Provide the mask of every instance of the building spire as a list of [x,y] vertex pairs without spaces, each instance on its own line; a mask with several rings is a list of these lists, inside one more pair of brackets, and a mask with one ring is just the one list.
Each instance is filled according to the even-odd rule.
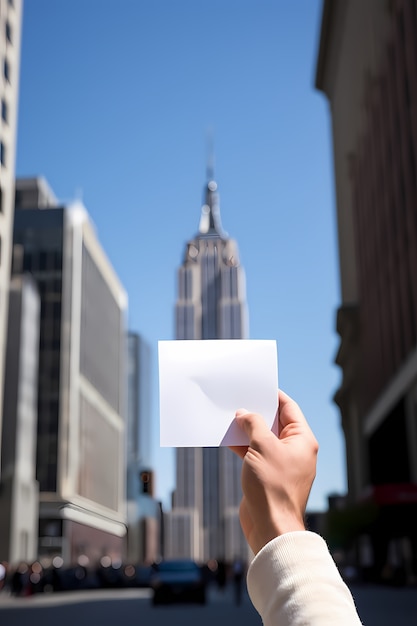
[[201,216],[200,220],[199,233],[203,235],[218,235],[224,238],[225,234],[222,228],[220,216],[219,200],[217,190],[217,184],[214,179],[214,160],[213,137],[212,130],[207,135],[207,162],[206,171],[207,181],[205,189],[204,203],[201,210]]
[[214,179],[214,134],[212,128],[209,128],[207,132],[207,142],[206,147],[207,151],[207,155],[206,176],[208,182]]

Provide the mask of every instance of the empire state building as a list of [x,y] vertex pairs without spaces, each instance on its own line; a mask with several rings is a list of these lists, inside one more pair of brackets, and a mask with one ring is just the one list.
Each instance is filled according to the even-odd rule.
[[[239,507],[242,493],[240,481],[241,463],[239,458],[226,448],[178,448],[176,462],[176,489],[173,500],[173,509],[166,519],[166,557],[190,557],[200,561],[206,561],[213,558],[231,560],[236,558],[247,559],[248,551],[239,525]],[[181,340],[188,339],[237,339],[247,338],[247,315],[244,270],[240,264],[237,243],[224,232],[221,225],[217,184],[210,177],[205,189],[198,233],[186,245],[183,262],[178,271],[178,295],[176,305],[176,338]]]

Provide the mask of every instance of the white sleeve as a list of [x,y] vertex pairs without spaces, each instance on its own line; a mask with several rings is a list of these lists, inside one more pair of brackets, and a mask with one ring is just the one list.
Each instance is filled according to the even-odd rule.
[[361,624],[350,592],[342,579],[323,539],[317,534],[307,531],[298,531],[285,534],[271,541],[256,555],[249,568],[247,577],[248,591],[253,604],[261,616],[265,626],[353,626],[357,626]]

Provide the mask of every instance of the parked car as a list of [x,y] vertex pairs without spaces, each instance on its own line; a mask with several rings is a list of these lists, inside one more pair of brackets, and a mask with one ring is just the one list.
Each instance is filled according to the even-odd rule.
[[182,559],[183,560],[165,560],[154,566],[150,581],[153,592],[153,605],[171,602],[193,602],[205,604],[206,600],[206,581],[201,568],[194,561]]

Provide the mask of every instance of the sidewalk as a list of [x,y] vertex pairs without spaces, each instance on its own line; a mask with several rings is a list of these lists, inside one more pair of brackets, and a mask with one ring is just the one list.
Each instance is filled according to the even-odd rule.
[[145,588],[137,588],[133,589],[105,589],[78,591],[72,591],[49,593],[41,593],[30,596],[22,597],[11,596],[8,592],[0,591],[0,609],[13,607],[20,608],[26,608],[31,605],[42,606],[50,606],[55,605],[70,604],[81,601],[112,600],[121,598],[126,599],[150,599],[152,594],[152,590]]

